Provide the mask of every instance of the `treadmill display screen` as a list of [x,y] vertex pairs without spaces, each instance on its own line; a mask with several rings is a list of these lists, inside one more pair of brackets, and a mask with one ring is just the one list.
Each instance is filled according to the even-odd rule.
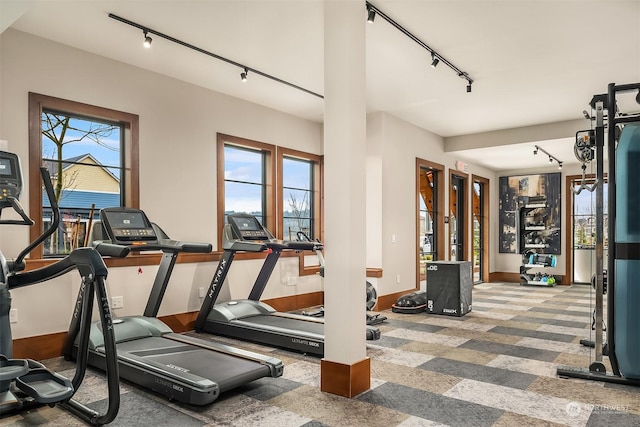
[[234,217],[234,222],[235,222],[239,230],[244,231],[257,231],[262,230],[262,228],[255,217],[244,217],[244,218],[236,219]]
[[111,236],[112,240],[116,241],[138,241],[157,240],[156,235],[151,225],[140,210],[125,210],[123,211],[111,211],[103,212],[107,231]]
[[241,216],[229,216],[227,219],[241,239],[246,240],[268,240],[269,236],[256,218],[248,215],[243,215]]

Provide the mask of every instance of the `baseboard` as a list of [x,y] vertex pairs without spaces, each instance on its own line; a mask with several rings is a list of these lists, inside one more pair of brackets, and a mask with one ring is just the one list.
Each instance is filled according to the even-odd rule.
[[60,332],[62,333],[57,333],[18,339],[13,339],[13,358],[17,358],[21,359],[28,358],[38,360],[42,360],[62,356],[64,343],[67,336],[67,332]]
[[264,300],[261,301],[269,305],[279,312],[288,312],[321,305],[324,303],[324,294],[320,291],[315,292]]
[[520,273],[500,272],[490,272],[489,275],[489,282],[501,282],[520,283]]

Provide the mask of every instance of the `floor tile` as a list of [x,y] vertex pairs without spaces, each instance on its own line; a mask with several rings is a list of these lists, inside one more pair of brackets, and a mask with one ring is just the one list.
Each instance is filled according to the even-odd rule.
[[591,412],[588,408],[575,412],[571,411],[573,400],[551,397],[538,393],[490,384],[468,379],[465,379],[444,394],[446,396],[472,402],[502,410],[569,426],[582,427],[586,424]]

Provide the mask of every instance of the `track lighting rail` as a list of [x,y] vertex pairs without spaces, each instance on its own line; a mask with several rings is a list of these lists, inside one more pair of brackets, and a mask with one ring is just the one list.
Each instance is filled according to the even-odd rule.
[[[113,14],[109,13],[109,18],[142,30],[146,41],[149,33],[182,46],[238,67],[242,70],[246,78],[248,72],[261,76],[317,97],[323,99],[323,95],[317,93],[305,88],[279,78],[256,69],[232,60],[204,49],[183,41],[161,32]],[[149,39],[148,44],[152,43]]]
[[536,155],[538,154],[538,150],[546,154],[549,158],[549,162],[551,163],[554,161],[558,163],[558,168],[562,170],[563,162],[556,157],[549,153],[549,152],[535,144],[535,148],[533,154]]
[[405,35],[430,53],[432,61],[433,61],[431,66],[434,68],[438,65],[438,62],[442,62],[450,68],[461,78],[467,80],[467,92],[471,92],[471,86],[474,81],[468,73],[460,69],[436,51],[430,46],[406,29],[374,5],[368,1],[366,1],[367,17],[368,22],[373,22],[376,14],[378,15]]

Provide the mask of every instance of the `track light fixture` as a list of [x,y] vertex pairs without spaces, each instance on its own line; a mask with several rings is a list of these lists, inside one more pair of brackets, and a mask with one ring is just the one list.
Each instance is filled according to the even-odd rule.
[[149,48],[151,47],[152,39],[149,35],[148,37],[148,30],[145,29],[143,32],[144,36],[144,40],[143,45],[145,48]]
[[246,82],[247,81],[248,71],[249,73],[248,68],[245,67],[243,72],[240,74],[242,82]]
[[175,38],[171,36],[126,19],[109,12],[108,17],[128,25],[139,29],[143,31],[145,38],[145,48],[148,42],[149,47],[152,41],[148,34],[152,34],[179,45],[208,56],[240,68],[244,70],[240,77],[244,74],[244,81],[249,71],[255,74],[264,77],[317,97],[323,99],[323,95],[317,93],[292,83],[237,62]]
[[373,8],[369,7],[367,7],[367,22],[370,23],[374,23],[376,12]]
[[435,69],[437,66],[439,62],[439,60],[435,54],[436,53],[432,52],[431,55],[432,60],[431,67]]
[[547,155],[549,159],[549,163],[553,163],[554,161],[558,163],[558,169],[562,169],[563,163],[563,162],[542,148],[536,145],[533,151],[533,154],[536,155],[538,154],[538,151],[540,151]]
[[432,62],[431,66],[435,68],[439,62],[442,62],[454,71],[460,77],[468,81],[466,89],[467,93],[471,93],[471,87],[473,80],[467,72],[463,72],[457,67],[441,55],[436,53],[435,50],[417,37],[411,33],[387,15],[377,7],[368,1],[366,1],[367,17],[367,22],[372,22],[376,14],[386,21],[419,45],[426,50],[432,55]]

